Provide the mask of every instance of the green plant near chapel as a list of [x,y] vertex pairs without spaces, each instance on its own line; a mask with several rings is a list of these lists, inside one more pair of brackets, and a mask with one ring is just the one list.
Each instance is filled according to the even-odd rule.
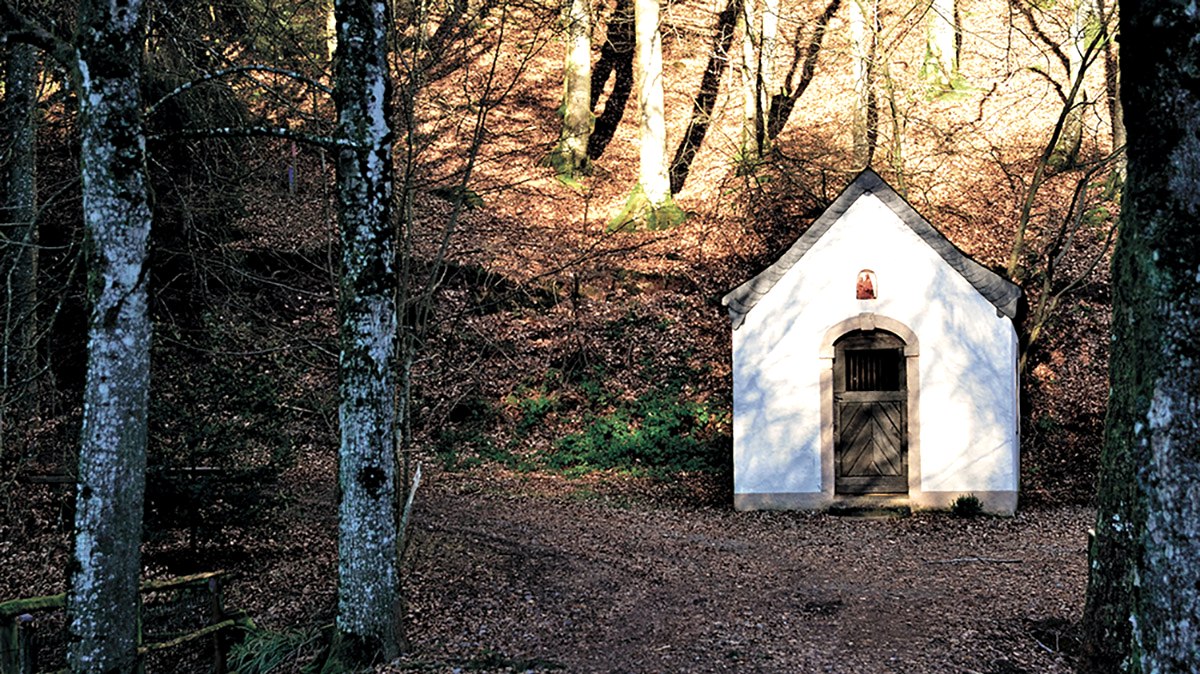
[[242,639],[231,647],[226,664],[229,671],[239,674],[269,674],[273,672],[290,671],[313,672],[317,666],[317,657],[325,646],[327,636],[322,629],[312,626],[291,630],[273,631],[251,626],[244,634]]
[[558,408],[559,402],[557,394],[548,390],[550,384],[544,383],[536,387],[524,386],[520,387],[517,392],[511,394],[504,399],[505,403],[516,408],[519,414],[514,431],[518,437],[525,437],[552,412]]
[[979,517],[984,513],[983,505],[979,498],[973,494],[965,494],[957,497],[951,505],[951,514],[957,517],[967,519]]
[[[618,401],[606,412],[586,414],[584,429],[558,439],[554,452],[545,458],[546,465],[572,473],[611,469],[658,476],[682,472],[718,472],[725,468],[728,436],[723,432],[728,414],[715,408],[707,401],[694,400],[686,394],[682,376],[666,382],[631,401]],[[597,397],[608,400],[603,387],[593,383],[582,388],[597,392]]]

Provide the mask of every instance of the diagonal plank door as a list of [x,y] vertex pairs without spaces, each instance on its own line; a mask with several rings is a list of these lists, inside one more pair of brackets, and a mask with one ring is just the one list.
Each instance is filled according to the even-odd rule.
[[908,488],[907,443],[907,413],[908,395],[904,367],[903,342],[889,333],[874,331],[851,333],[838,342],[834,366],[835,492],[845,494],[906,493]]
[[869,401],[865,400],[842,400],[838,402],[841,423],[837,461],[838,491],[845,493],[894,493],[907,491],[907,469],[903,438],[903,402],[898,400]]

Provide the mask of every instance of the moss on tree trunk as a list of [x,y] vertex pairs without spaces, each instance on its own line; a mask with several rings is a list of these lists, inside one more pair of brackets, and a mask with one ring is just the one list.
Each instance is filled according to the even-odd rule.
[[1200,34],[1200,17],[1181,3],[1159,1],[1123,6],[1122,24],[1125,109],[1129,118],[1128,174],[1117,248],[1114,255],[1113,346],[1110,364],[1111,390],[1088,593],[1084,619],[1085,648],[1081,672],[1141,672],[1161,674],[1200,671],[1196,632],[1200,624],[1200,300],[1195,291],[1200,272],[1200,108],[1200,54],[1193,45]]
[[392,175],[392,132],[389,119],[391,89],[387,58],[389,17],[386,3],[376,0],[336,0],[338,54],[336,60],[335,93],[341,136],[353,144],[340,150],[337,167],[338,215],[342,241],[340,395],[341,444],[339,454],[339,548],[337,634],[336,656],[361,664],[397,655],[399,642],[398,573],[396,554],[396,502],[393,399],[394,391],[393,363],[396,322],[395,314],[394,231],[391,219]]
[[73,672],[131,672],[137,668],[138,592],[146,451],[151,326],[148,315],[145,264],[151,222],[140,111],[141,67],[144,28],[139,0],[131,0],[119,6],[97,0],[85,0],[80,6],[77,50],[76,83],[79,92],[84,225],[90,245],[91,308],[88,336],[88,359],[75,520],[75,537],[67,604],[70,667]]

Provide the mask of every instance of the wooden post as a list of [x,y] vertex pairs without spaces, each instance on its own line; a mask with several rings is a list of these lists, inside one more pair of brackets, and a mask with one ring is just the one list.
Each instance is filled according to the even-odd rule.
[[36,654],[33,639],[33,616],[27,613],[5,619],[0,626],[0,674],[34,674]]
[[30,614],[22,614],[14,620],[17,644],[17,665],[19,674],[33,674],[37,669],[37,653],[35,643],[34,617]]
[[20,646],[18,634],[18,619],[14,617],[3,621],[0,625],[0,674],[18,674],[19,666]]
[[[223,604],[223,591],[220,575],[209,578],[207,586],[210,597],[210,623],[215,625],[225,620]],[[213,665],[212,670],[214,674],[225,674],[225,638],[221,631],[215,631],[212,636]]]

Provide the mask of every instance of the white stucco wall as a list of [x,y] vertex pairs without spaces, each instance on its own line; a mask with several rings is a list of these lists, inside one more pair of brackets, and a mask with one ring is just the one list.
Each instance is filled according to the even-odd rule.
[[[823,339],[832,326],[863,313],[871,313],[901,322],[916,334],[919,345],[919,467],[919,491],[948,497],[966,493],[1011,492],[1015,503],[1019,469],[1018,406],[1016,374],[1017,338],[1012,323],[877,198],[868,193],[860,197],[754,307],[733,334],[734,392],[734,488],[736,495],[832,494],[833,486],[822,482],[822,464],[820,371],[830,363],[818,357]],[[855,300],[855,279],[862,268],[876,272],[878,300]]]

